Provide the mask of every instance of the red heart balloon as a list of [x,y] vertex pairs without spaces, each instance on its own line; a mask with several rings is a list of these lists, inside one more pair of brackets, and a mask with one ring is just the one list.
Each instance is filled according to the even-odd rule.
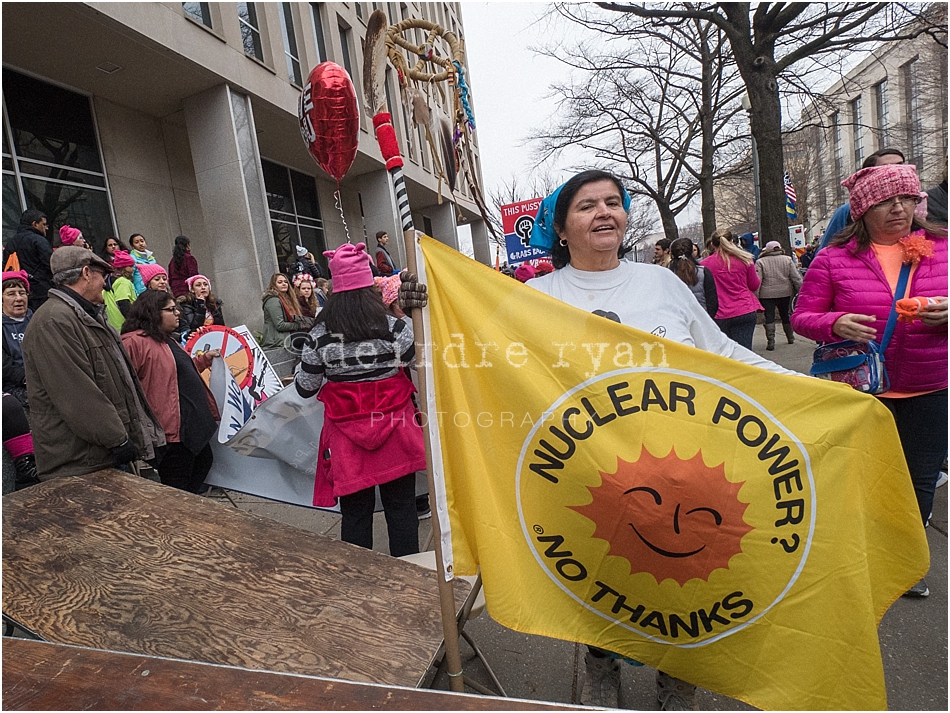
[[339,182],[343,179],[353,162],[357,153],[359,128],[359,113],[354,86],[346,70],[333,62],[327,61],[314,67],[301,94],[298,106],[298,116],[301,133],[310,154],[322,169]]

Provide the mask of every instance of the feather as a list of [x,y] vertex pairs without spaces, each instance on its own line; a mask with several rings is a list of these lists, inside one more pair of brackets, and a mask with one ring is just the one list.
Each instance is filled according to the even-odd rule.
[[440,114],[436,119],[437,125],[435,133],[442,148],[443,160],[444,174],[450,190],[454,192],[456,183],[457,173],[455,154],[452,138],[452,130],[450,122],[444,114]]
[[424,93],[416,87],[409,87],[406,91],[409,101],[413,123],[417,126],[425,126],[429,124],[430,118],[430,110]]
[[368,109],[373,115],[385,110],[386,106],[384,87],[386,59],[387,55],[386,32],[388,25],[388,21],[384,12],[377,9],[371,14],[367,26],[364,49],[363,81],[363,90]]

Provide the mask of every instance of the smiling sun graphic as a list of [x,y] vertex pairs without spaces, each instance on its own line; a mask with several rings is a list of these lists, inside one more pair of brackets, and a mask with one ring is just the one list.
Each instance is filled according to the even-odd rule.
[[588,488],[593,497],[591,504],[570,507],[596,524],[594,536],[610,543],[609,554],[625,558],[630,563],[631,573],[650,573],[658,583],[671,578],[681,585],[694,578],[707,580],[714,569],[727,568],[731,557],[742,552],[741,538],[753,529],[742,518],[748,504],[738,501],[738,492],[741,486],[726,479],[723,464],[708,468],[703,461],[701,452],[688,460],[681,460],[672,449],[666,457],[656,458],[643,447],[639,460],[630,462],[619,459],[615,473],[601,473],[601,486]]

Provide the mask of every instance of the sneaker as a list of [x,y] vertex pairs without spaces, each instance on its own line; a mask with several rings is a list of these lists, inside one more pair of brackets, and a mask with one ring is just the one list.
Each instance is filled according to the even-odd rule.
[[585,675],[581,695],[580,704],[588,706],[614,708],[618,707],[620,680],[620,666],[619,661],[608,657],[596,657],[588,650],[585,655]]
[[416,506],[418,519],[423,520],[431,518],[431,508],[430,508],[428,496],[422,496],[416,499]]
[[690,711],[695,710],[694,705],[696,686],[657,670],[656,683],[657,699],[660,704],[660,710],[667,711]]
[[940,487],[947,484],[948,480],[948,473],[945,471],[941,471],[938,476],[936,483],[936,487]]
[[918,583],[913,586],[906,592],[902,596],[910,598],[925,598],[929,596],[930,592],[925,580],[921,579]]

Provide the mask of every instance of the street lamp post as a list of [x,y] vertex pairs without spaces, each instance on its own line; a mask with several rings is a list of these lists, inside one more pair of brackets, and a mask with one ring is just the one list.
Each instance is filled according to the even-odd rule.
[[756,224],[757,232],[759,236],[760,244],[765,244],[762,242],[761,227],[761,210],[760,195],[759,166],[756,140],[754,135],[751,131],[751,102],[747,93],[743,93],[739,103],[749,116],[753,167],[753,174],[755,194],[756,218]]

